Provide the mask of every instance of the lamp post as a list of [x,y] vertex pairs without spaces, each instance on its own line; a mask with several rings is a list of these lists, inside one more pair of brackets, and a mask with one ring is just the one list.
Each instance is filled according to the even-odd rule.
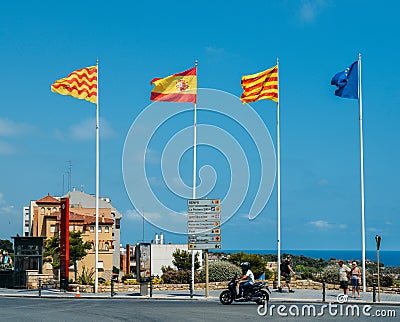
[[378,302],[380,302],[380,270],[379,253],[381,238],[381,236],[377,235],[375,236],[376,244],[376,250],[377,266],[377,270],[378,278],[377,276],[378,290]]

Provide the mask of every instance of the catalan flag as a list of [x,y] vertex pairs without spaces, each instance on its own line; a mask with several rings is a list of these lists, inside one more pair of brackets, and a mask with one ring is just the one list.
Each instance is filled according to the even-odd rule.
[[58,80],[53,84],[51,86],[51,91],[63,95],[68,95],[79,99],[83,99],[93,103],[97,103],[97,66],[92,66],[76,70],[66,77]]
[[275,102],[278,102],[278,67],[277,65],[267,70],[256,74],[244,76],[243,75],[241,83],[244,91],[241,97],[242,102],[245,103],[254,102],[263,99],[269,99]]
[[194,68],[163,78],[154,78],[150,83],[155,85],[151,93],[150,100],[154,101],[177,102],[189,102],[196,103],[197,93],[197,69],[195,66]]

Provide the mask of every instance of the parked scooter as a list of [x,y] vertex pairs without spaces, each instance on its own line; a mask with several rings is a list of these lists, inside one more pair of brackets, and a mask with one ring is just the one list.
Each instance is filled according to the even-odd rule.
[[[243,296],[244,297],[238,298],[237,288],[237,284],[239,280],[238,277],[238,272],[236,272],[235,275],[229,283],[227,287],[228,289],[223,291],[220,295],[219,299],[222,304],[227,305],[231,304],[233,301],[238,302],[255,302],[260,305],[263,305],[269,301],[269,294],[271,293],[268,287],[262,282],[257,282],[250,286],[244,289]],[[265,287],[266,290],[262,289]]]

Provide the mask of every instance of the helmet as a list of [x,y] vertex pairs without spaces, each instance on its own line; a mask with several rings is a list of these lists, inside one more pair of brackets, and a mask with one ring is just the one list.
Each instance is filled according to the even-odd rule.
[[243,270],[247,270],[250,269],[250,263],[248,262],[242,262],[240,265]]

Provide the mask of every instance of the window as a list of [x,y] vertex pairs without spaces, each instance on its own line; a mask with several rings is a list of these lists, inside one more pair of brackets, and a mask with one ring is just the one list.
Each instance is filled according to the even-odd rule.
[[57,226],[55,225],[51,225],[50,228],[50,232],[53,233],[57,232]]
[[102,232],[102,227],[100,225],[98,228],[98,232]]
[[109,251],[109,244],[107,241],[105,244],[105,250],[108,251]]
[[116,219],[115,223],[116,229],[120,229],[120,219]]
[[69,231],[74,231],[74,225],[69,225]]
[[57,211],[57,208],[55,207],[53,207],[52,211],[53,213]]
[[109,231],[109,226],[105,226],[105,233],[108,233]]
[[94,232],[95,231],[95,227],[94,226],[90,226],[90,232]]
[[43,206],[41,209],[41,214],[45,214],[45,208]]

